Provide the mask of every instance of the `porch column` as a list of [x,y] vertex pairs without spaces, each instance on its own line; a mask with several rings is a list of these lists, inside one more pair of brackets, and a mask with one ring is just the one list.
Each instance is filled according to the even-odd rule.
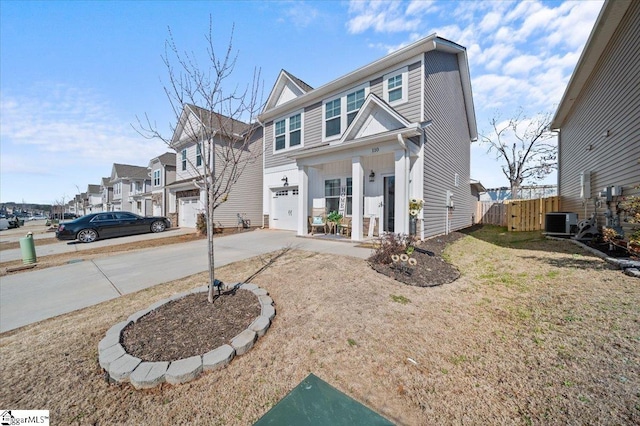
[[352,229],[351,240],[358,241],[362,240],[363,216],[363,186],[364,172],[360,157],[353,157],[352,160]]
[[308,218],[309,214],[308,207],[308,166],[298,166],[298,207],[297,230],[297,236],[306,236],[308,231]]
[[395,196],[394,211],[395,217],[394,232],[398,234],[409,234],[408,217],[408,201],[409,175],[409,171],[407,163],[408,154],[404,149],[394,150],[395,168]]

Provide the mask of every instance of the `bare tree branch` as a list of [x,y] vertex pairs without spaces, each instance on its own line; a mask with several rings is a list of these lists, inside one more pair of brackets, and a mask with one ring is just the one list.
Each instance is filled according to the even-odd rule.
[[510,184],[512,198],[516,198],[522,183],[529,181],[534,182],[542,179],[553,171],[557,169],[557,146],[549,141],[554,137],[554,133],[548,128],[552,117],[550,113],[539,114],[533,117],[527,117],[520,108],[511,118],[505,121],[500,121],[499,117],[492,118],[489,122],[491,130],[480,135],[481,143],[486,145],[488,153],[495,153],[496,159],[504,163],[500,168]]
[[205,37],[206,66],[199,66],[195,52],[183,52],[178,49],[170,28],[162,59],[167,72],[168,82],[164,84],[164,90],[175,117],[175,124],[170,124],[171,136],[164,135],[145,113],[144,119],[137,118],[137,131],[146,138],[159,139],[177,152],[185,142],[196,144],[201,164],[193,164],[191,159],[187,158],[194,180],[205,194],[205,214],[207,229],[210,279],[209,302],[213,302],[213,290],[215,281],[213,236],[215,224],[214,211],[231,196],[234,187],[244,172],[261,158],[262,145],[256,144],[255,136],[258,129],[257,116],[262,106],[262,86],[260,69],[254,67],[252,80],[242,89],[238,85],[227,87],[235,69],[239,52],[233,50],[234,27],[232,29],[227,46],[222,55],[216,53],[213,35],[213,21],[210,15],[208,32]]

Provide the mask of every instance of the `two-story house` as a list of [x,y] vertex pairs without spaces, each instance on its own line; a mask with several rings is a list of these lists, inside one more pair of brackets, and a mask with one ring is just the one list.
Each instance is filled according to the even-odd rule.
[[280,73],[259,119],[264,125],[264,163],[263,212],[270,228],[296,230],[298,235],[307,235],[308,219],[313,209],[339,210],[352,219],[352,240],[360,240],[368,233],[394,232],[408,234],[410,230],[409,202],[412,198],[423,200],[423,208],[417,213],[416,235],[423,238],[470,226],[475,209],[475,200],[470,187],[470,143],[477,139],[477,133],[466,48],[433,34],[315,89],[284,70]]
[[170,210],[169,207],[170,199],[168,185],[172,184],[176,179],[176,154],[168,152],[150,160],[148,168],[150,170],[151,182],[151,189],[152,210],[151,214],[154,216],[166,216]]
[[103,211],[101,187],[100,185],[92,184],[87,184],[86,198],[85,200],[87,208],[87,213],[92,213],[99,212]]
[[558,190],[563,211],[578,213],[580,219],[589,219],[594,213],[599,225],[616,228],[619,233],[630,235],[635,227],[629,220],[629,214],[621,209],[620,203],[627,196],[640,196],[640,57],[637,50],[640,45],[640,2],[622,0],[605,2],[565,91],[551,124],[552,128],[559,129],[558,146]]
[[129,211],[136,214],[145,215],[147,210],[151,211],[150,200],[148,204],[143,196],[147,191],[151,184],[148,167],[138,166],[114,163],[112,169],[109,183],[113,188],[112,211]]
[[[262,226],[262,127],[257,124],[248,124],[193,105],[186,105],[177,124],[170,146],[177,152],[176,161],[175,182],[168,185],[170,202],[168,215],[172,221],[182,227],[195,227],[198,214],[205,212],[205,194],[203,182],[205,162],[203,157],[205,150],[199,129],[207,127],[207,132],[214,134],[216,179],[234,167],[234,159],[229,157],[229,148],[236,144],[241,149],[245,149],[243,153],[236,152],[232,156],[239,155],[237,165],[244,168],[237,181],[222,198],[223,202],[214,210],[214,222],[217,227],[237,227],[239,218],[254,226]],[[249,143],[243,146],[243,140],[250,135]]]
[[113,193],[113,187],[110,182],[110,177],[103,177],[101,180],[100,188],[102,207],[102,211],[112,211]]

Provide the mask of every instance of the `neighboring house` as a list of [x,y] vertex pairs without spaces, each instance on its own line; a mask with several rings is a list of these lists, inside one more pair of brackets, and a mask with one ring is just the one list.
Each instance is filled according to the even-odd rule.
[[[298,235],[307,235],[309,216],[318,209],[341,210],[352,220],[352,240],[360,240],[371,230],[376,234],[381,232],[410,233],[409,199],[422,199],[425,205],[418,215],[417,234],[420,239],[471,226],[477,199],[472,192],[470,182],[470,143],[477,139],[477,132],[466,48],[433,34],[315,89],[284,70],[280,73],[259,119],[264,124],[264,173],[263,208],[270,228],[296,230]],[[369,226],[373,219],[376,226]]]
[[151,184],[148,167],[138,166],[114,163],[113,165],[109,183],[113,188],[112,211],[127,211],[142,215],[147,215],[147,211],[151,212],[151,201],[150,197],[145,197]]
[[100,191],[101,193],[102,211],[112,211],[113,193],[113,187],[110,182],[110,177],[103,177],[101,180]]
[[101,185],[89,184],[87,187],[85,204],[87,205],[86,213],[92,213],[104,211],[103,210],[102,200]]
[[[193,105],[186,105],[182,112],[170,146],[177,152],[176,163],[175,182],[168,185],[170,198],[169,218],[180,227],[196,227],[197,215],[205,211],[205,196],[202,178],[204,164],[200,141],[192,137],[204,123],[222,123],[223,128],[215,144],[217,153],[230,142],[224,135],[232,135],[240,141],[247,132],[253,132],[246,155],[256,159],[245,168],[238,181],[227,195],[226,200],[214,211],[214,222],[216,227],[236,227],[238,223],[238,215],[250,222],[252,226],[262,226],[262,220],[262,128],[257,125],[252,125],[223,116]],[[220,155],[216,155],[215,170],[224,170]]]
[[532,199],[558,196],[557,185],[526,185],[520,187],[516,196],[511,197],[511,187],[487,188],[480,198],[481,201],[496,201],[500,202],[513,199]]
[[150,170],[151,184],[152,216],[167,216],[169,212],[169,205],[170,201],[169,190],[167,186],[175,182],[176,176],[176,154],[168,152],[152,159],[149,163],[148,169]]
[[599,225],[625,228],[624,215],[617,208],[621,197],[640,193],[637,187],[640,183],[640,57],[637,50],[640,45],[640,1],[617,0],[605,2],[572,76],[551,124],[552,128],[559,129],[559,156],[558,185],[562,211],[578,213],[580,219],[589,218],[595,211]]

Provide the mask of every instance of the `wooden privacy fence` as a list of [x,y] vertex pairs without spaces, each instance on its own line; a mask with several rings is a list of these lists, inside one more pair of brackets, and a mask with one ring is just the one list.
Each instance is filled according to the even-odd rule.
[[507,226],[508,231],[530,231],[543,230],[545,215],[547,213],[560,211],[560,200],[559,196],[525,200],[507,200],[501,203],[496,203],[478,202],[477,215],[480,219],[479,223]]

